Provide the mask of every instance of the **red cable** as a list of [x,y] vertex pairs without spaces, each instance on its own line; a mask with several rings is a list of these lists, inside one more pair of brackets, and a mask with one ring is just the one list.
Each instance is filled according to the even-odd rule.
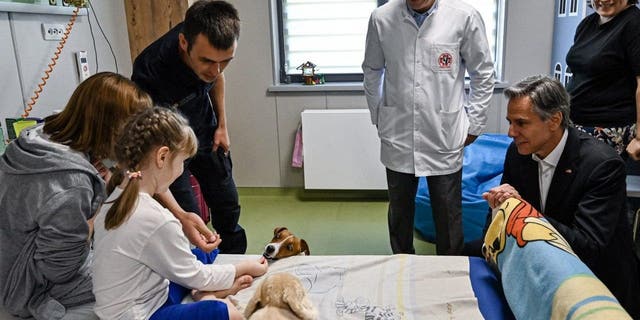
[[36,90],[35,88],[34,95],[29,99],[31,100],[27,105],[21,118],[27,118],[32,110],[35,104],[48,80],[53,69],[57,62],[71,31],[79,12],[80,8],[79,6],[76,6],[70,19],[65,29],[65,31],[57,47],[53,57],[51,59],[51,63],[48,64],[48,69],[44,71],[45,75],[41,79],[42,81],[38,84]]

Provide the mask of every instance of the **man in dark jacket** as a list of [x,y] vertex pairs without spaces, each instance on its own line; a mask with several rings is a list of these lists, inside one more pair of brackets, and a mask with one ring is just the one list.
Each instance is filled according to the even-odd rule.
[[[221,252],[241,254],[246,251],[247,242],[245,231],[238,223],[240,212],[237,189],[232,174],[232,166],[224,100],[225,80],[223,71],[234,57],[239,35],[239,19],[237,10],[229,3],[222,1],[201,0],[196,2],[188,9],[184,22],[179,24],[145,49],[134,61],[132,80],[151,95],[155,104],[176,110],[187,118],[198,139],[199,148],[197,154],[191,159],[186,161],[184,173],[170,186],[170,191],[181,208],[189,212],[200,212],[199,206],[196,201],[189,176],[193,174],[199,183],[207,205],[211,208],[212,224],[223,240],[219,247]],[[175,201],[165,196],[158,199],[175,212]]]
[[547,77],[537,76],[528,78],[505,90],[505,96],[509,98],[507,116],[510,125],[508,134],[514,139],[506,154],[502,184],[483,195],[493,209],[509,197],[524,199],[537,209],[564,237],[578,256],[609,289],[634,319],[640,319],[640,285],[637,260],[632,250],[631,226],[626,203],[626,171],[624,162],[612,148],[569,126],[569,97],[560,83]]

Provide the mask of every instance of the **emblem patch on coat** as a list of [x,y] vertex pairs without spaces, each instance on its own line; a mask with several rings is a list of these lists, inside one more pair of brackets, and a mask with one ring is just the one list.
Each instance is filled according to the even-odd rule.
[[450,53],[444,52],[446,53],[441,53],[438,58],[438,63],[440,68],[443,69],[451,69],[451,67],[453,63],[453,57]]

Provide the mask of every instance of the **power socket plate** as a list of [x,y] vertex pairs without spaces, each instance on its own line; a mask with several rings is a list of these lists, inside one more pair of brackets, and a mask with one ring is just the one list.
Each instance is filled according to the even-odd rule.
[[64,34],[65,30],[65,29],[64,25],[60,24],[52,24],[42,23],[42,31],[44,40],[50,40],[54,41],[57,40],[61,40]]

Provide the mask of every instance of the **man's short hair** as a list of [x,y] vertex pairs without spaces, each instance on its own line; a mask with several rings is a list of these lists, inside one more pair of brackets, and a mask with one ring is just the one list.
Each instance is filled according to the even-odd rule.
[[561,83],[555,79],[541,75],[537,75],[528,77],[504,90],[504,95],[510,99],[524,97],[529,97],[533,105],[533,110],[543,120],[547,120],[557,112],[561,112],[563,117],[561,124],[563,128],[568,128],[571,124],[569,117],[569,96]]
[[231,48],[239,37],[240,29],[240,22],[237,10],[230,4],[224,1],[200,0],[196,2],[187,10],[182,31],[188,43],[187,51],[190,51],[195,40],[198,34],[203,34],[214,48],[224,50]]

